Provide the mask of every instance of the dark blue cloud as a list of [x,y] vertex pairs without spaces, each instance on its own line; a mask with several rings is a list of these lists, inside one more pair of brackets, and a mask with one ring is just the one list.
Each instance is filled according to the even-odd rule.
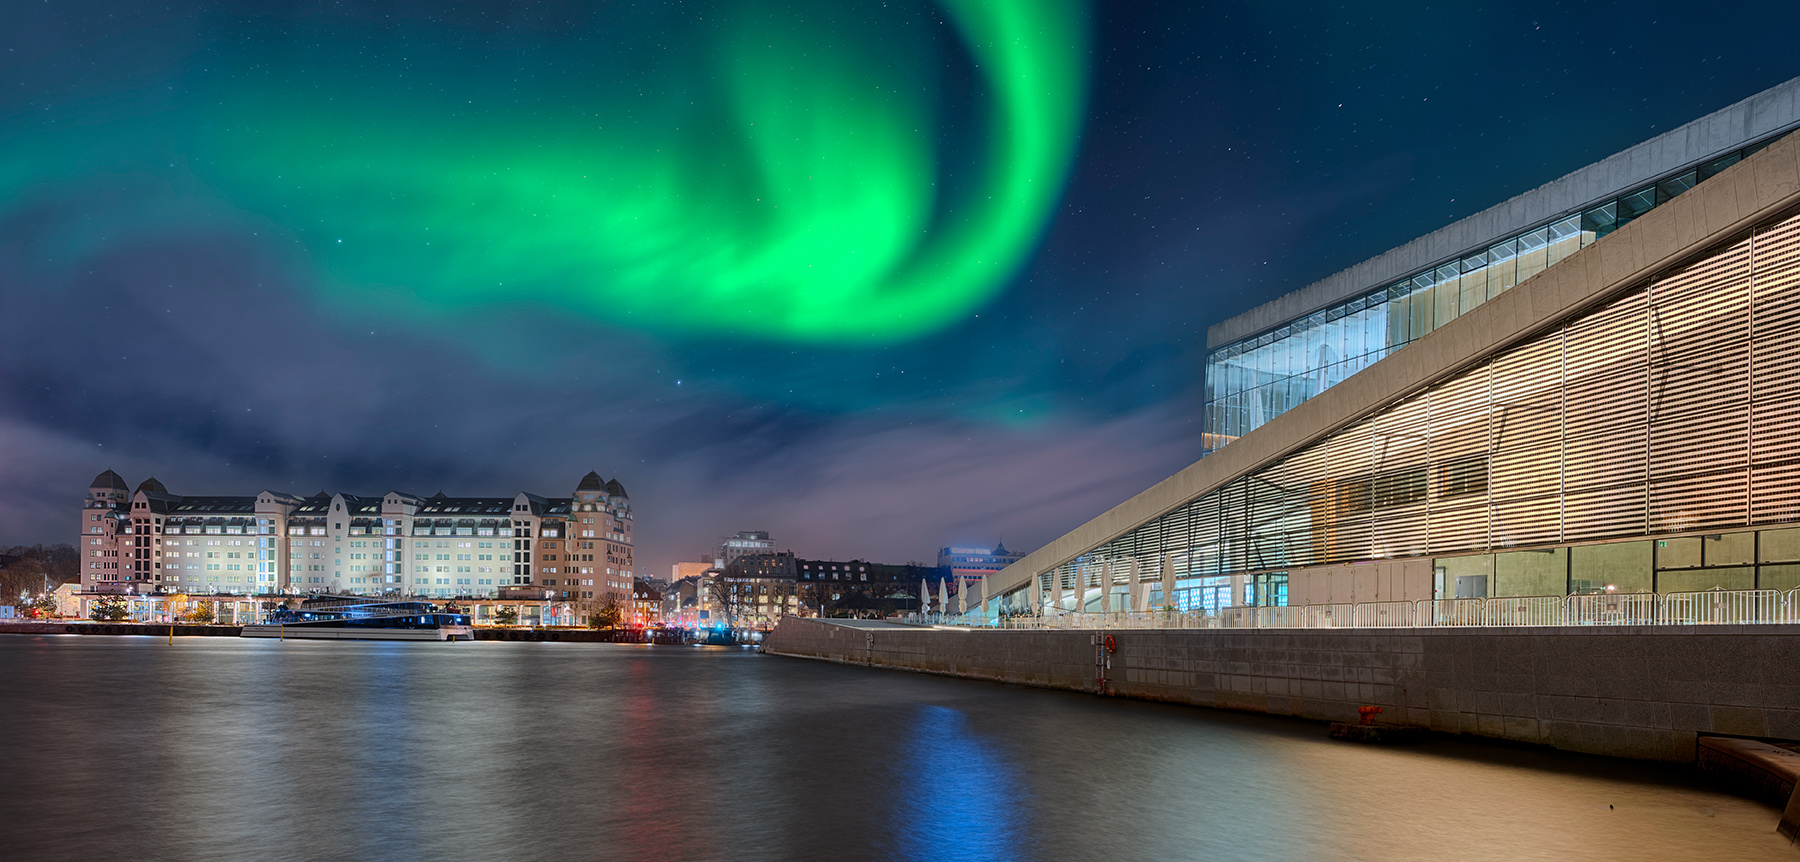
[[[437,312],[409,319],[323,291],[297,247],[256,220],[193,205],[206,191],[183,167],[179,139],[130,143],[162,161],[112,160],[107,151],[44,154],[44,163],[0,166],[0,292],[8,324],[0,351],[0,543],[69,540],[82,484],[108,466],[136,481],[154,472],[177,493],[338,490],[565,493],[589,468],[621,478],[641,510],[641,570],[655,574],[737,528],[771,529],[782,543],[811,554],[925,560],[939,544],[1004,538],[1032,548],[1183,466],[1197,456],[1205,326],[1800,73],[1790,42],[1800,8],[1763,8],[1756,27],[1698,25],[1692,4],[1509,4],[1413,9],[1258,3],[1152,3],[1098,5],[1091,106],[1074,177],[1036,256],[1000,299],[940,333],[904,345],[818,347],[718,338],[664,339],[528,307]],[[40,134],[62,123],[176,110],[175,90],[231,31],[201,5],[17,3],[0,34],[0,136]],[[524,53],[538,34],[583,22],[585,5],[495,4],[457,6],[458,26],[508,34]],[[308,24],[399,33],[443,4],[388,4],[345,13],[303,2],[282,12]]]

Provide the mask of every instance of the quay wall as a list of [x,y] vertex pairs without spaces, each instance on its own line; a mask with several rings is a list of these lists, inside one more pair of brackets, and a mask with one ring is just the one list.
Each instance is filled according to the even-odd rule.
[[[0,621],[0,634],[60,634],[170,636],[171,625],[167,623],[117,623],[74,621]],[[173,626],[175,636],[204,636],[237,637],[241,630],[241,626],[178,623]]]
[[[788,617],[767,637],[763,649],[767,653],[1076,691],[1329,721],[1353,721],[1360,705],[1382,706],[1382,721],[1603,755],[1693,763],[1702,734],[1800,740],[1800,625],[1782,625],[1150,630],[956,630]],[[1115,652],[1106,653],[1105,636],[1111,635]]]
[[[521,641],[546,642],[679,644],[681,639],[661,634],[649,637],[626,630],[603,630],[564,628],[513,628],[477,627],[474,633],[477,641]],[[109,623],[81,621],[0,621],[0,634],[59,634],[169,636],[171,626],[167,623],[139,623],[131,622]],[[196,636],[238,637],[241,631],[241,626],[177,623],[172,634],[177,637]]]

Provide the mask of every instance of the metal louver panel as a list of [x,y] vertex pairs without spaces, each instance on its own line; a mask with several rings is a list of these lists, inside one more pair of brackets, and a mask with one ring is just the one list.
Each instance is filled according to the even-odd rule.
[[1219,539],[1216,555],[1209,557],[1208,565],[1203,574],[1210,575],[1246,571],[1250,566],[1248,548],[1249,522],[1249,508],[1248,479],[1239,479],[1226,486],[1219,496]]
[[1691,264],[1347,426],[1306,448],[1183,506],[1096,550],[1093,565],[1113,565],[1114,578],[1135,557],[1146,579],[1158,580],[1171,553],[1181,578],[1361,562],[1378,558],[1473,552],[1630,536],[1800,521],[1800,215],[1763,227]]
[[1560,498],[1562,471],[1562,333],[1558,331],[1526,344],[1494,360],[1492,389],[1495,402],[1492,423],[1493,448],[1490,493],[1493,502],[1492,541],[1499,547],[1555,542],[1560,536]]
[[1792,221],[1758,233],[1754,238],[1754,300],[1751,326],[1750,519],[1761,524],[1800,521],[1800,224]]

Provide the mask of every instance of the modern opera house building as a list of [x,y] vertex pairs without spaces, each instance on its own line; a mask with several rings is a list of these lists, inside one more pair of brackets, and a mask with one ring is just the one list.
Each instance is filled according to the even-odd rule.
[[1204,458],[990,577],[982,589],[988,614],[1058,608],[1089,611],[1382,602],[1445,598],[1793,588],[1800,585],[1800,134],[1800,78],[1714,113],[1210,328],[1205,421],[1211,451]]

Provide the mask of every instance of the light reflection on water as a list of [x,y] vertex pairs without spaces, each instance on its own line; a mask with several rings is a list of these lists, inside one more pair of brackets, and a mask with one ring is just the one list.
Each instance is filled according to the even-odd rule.
[[1017,812],[1016,779],[1005,760],[995,755],[987,744],[970,732],[966,718],[959,710],[934,705],[916,706],[913,747],[901,773],[901,803],[892,810],[898,816],[889,826],[905,859],[940,862],[978,862],[1016,859],[1019,848],[1012,817],[993,817],[994,812]]
[[1007,860],[1111,859],[1304,860],[1793,860],[1768,807],[1716,792],[1683,770],[1447,741],[1399,750],[1329,742],[1318,725],[763,656],[737,650],[531,643],[405,644],[0,636],[0,858],[294,859]]

